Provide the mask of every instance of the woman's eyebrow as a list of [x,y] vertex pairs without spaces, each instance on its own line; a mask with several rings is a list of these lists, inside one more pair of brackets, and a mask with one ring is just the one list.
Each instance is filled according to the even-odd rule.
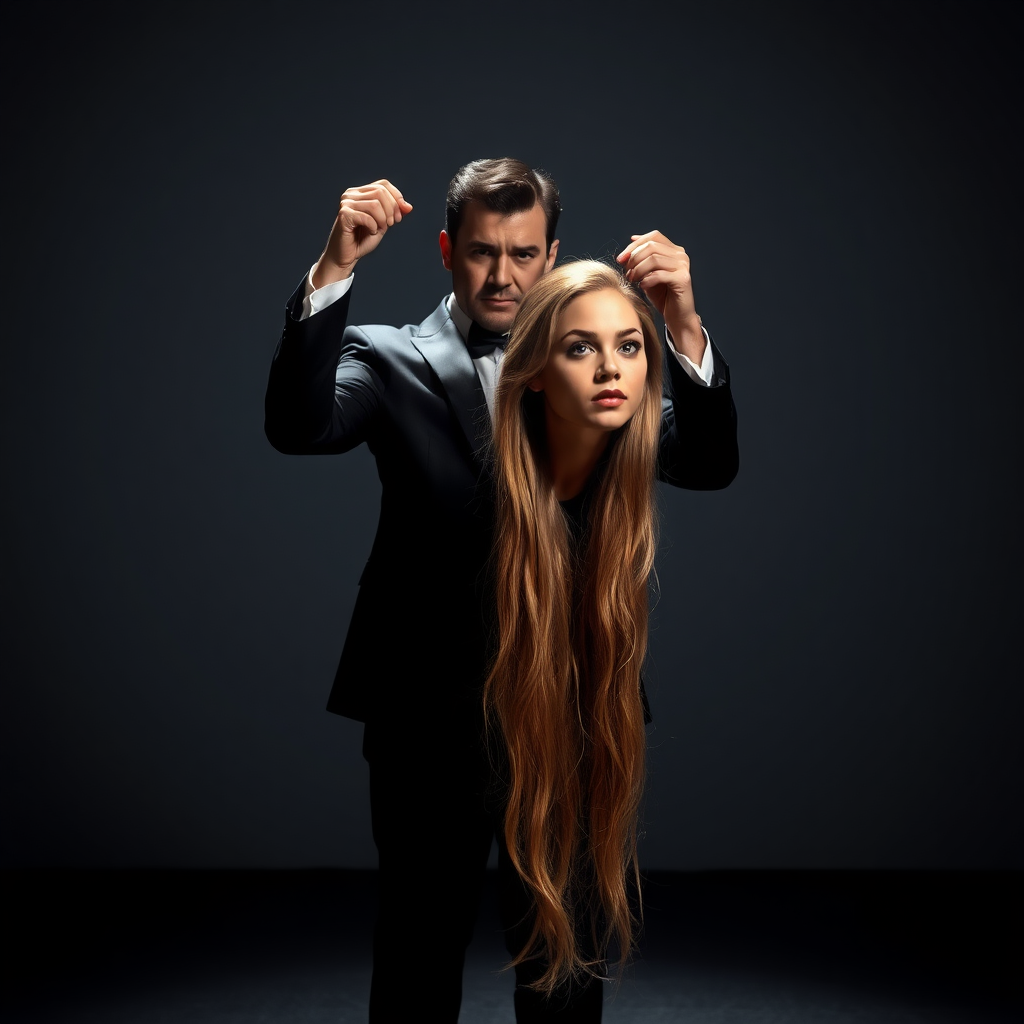
[[[597,332],[574,328],[568,331],[560,340],[564,340],[573,335],[577,335],[585,339],[595,339],[599,336]],[[634,328],[624,329],[616,332],[616,338],[623,338],[633,334],[642,334],[640,328],[632,327]]]

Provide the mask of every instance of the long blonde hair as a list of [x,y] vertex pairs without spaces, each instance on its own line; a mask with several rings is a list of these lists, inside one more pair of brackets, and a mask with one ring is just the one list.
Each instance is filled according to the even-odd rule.
[[[511,860],[536,904],[531,935],[512,965],[542,956],[548,967],[533,987],[549,995],[567,979],[595,973],[615,946],[621,966],[634,950],[636,925],[628,887],[638,882],[637,831],[645,768],[645,724],[640,692],[641,669],[647,646],[648,584],[656,550],[655,470],[661,421],[662,346],[646,303],[613,268],[592,260],[563,265],[541,278],[523,300],[510,335],[497,390],[493,447],[496,496],[496,530],[492,562],[497,611],[496,653],[483,691],[489,734],[498,736],[506,787],[505,837]],[[641,321],[648,364],[644,393],[635,415],[612,435],[588,503],[582,541],[576,546],[552,486],[548,466],[543,397],[527,387],[547,363],[558,315],[579,295],[607,289],[620,291],[634,307]]]

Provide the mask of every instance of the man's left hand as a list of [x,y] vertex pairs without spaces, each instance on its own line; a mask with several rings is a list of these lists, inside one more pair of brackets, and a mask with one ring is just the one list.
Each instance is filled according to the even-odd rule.
[[699,317],[696,313],[690,274],[690,259],[684,249],[674,243],[661,232],[656,230],[631,236],[632,242],[615,258],[623,268],[627,279],[643,291],[662,315],[669,330],[675,348],[700,367],[706,343]]

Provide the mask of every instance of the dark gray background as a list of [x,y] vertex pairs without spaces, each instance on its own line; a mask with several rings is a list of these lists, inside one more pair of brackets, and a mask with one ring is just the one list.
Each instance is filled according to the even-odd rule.
[[[1021,119],[1013,100],[1021,35],[1015,5],[931,3],[923,6],[717,3],[434,5],[412,9],[315,3],[126,6],[48,4],[6,19],[3,440],[5,553],[3,577],[3,862],[9,865],[373,866],[359,726],[322,711],[376,517],[377,480],[365,450],[334,459],[281,457],[262,436],[262,395],[287,296],[322,248],[342,189],[387,175],[416,207],[358,272],[353,321],[419,322],[448,286],[436,247],[448,177],[466,159],[510,154],[550,170],[563,189],[562,254],[606,256],[656,226],[690,251],[699,310],[731,363],[740,422],[741,474],[726,492],[662,492],[663,536],[650,685],[656,718],[642,855],[646,868],[999,868],[1024,866],[1021,751]],[[445,640],[423,654],[424,682],[444,663]],[[409,780],[416,798],[431,799],[427,781]]]

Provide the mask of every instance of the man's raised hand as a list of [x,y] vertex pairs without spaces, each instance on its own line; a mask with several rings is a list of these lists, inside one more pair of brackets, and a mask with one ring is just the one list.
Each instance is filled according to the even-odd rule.
[[628,280],[642,289],[664,318],[676,349],[686,355],[699,367],[705,346],[700,317],[696,313],[690,275],[690,259],[683,247],[676,245],[661,232],[656,230],[638,235],[631,235],[632,242],[615,258],[624,270]]
[[399,189],[386,179],[381,179],[370,184],[347,189],[341,196],[338,213],[325,249],[313,272],[312,281],[314,289],[347,278],[352,272],[358,260],[376,248],[388,228],[401,221],[414,208],[404,198]]

